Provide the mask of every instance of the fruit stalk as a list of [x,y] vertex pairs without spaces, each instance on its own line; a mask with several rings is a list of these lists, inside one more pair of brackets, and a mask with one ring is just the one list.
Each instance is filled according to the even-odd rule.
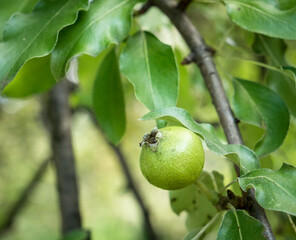
[[195,183],[195,184],[198,188],[208,199],[214,206],[217,206],[219,203],[219,194],[216,192],[208,188],[203,182],[198,179],[197,179]]

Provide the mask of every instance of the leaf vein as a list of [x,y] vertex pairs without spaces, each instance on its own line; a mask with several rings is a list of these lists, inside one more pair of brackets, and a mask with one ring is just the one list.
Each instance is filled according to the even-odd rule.
[[264,176],[257,176],[253,177],[242,177],[242,179],[251,179],[249,180],[256,179],[254,180],[262,178],[267,180],[274,184],[275,185],[290,197],[293,199],[296,199],[296,197],[292,195],[285,189],[275,181],[272,179],[268,177]]
[[[28,43],[27,47],[24,48],[23,51],[21,51],[17,58],[16,57],[15,63],[19,60],[24,53],[33,43],[40,35],[45,28],[62,12],[67,6],[71,1],[72,0],[69,0],[60,10],[55,13],[40,30],[41,31],[38,31],[35,37]],[[10,70],[9,74],[11,72]]]
[[245,7],[253,10],[261,14],[269,17],[273,19],[283,23],[288,25],[286,26],[288,27],[292,30],[295,31],[295,27],[294,29],[291,25],[292,24],[288,22],[276,17],[273,15],[267,13],[258,8],[255,7],[241,2],[239,2],[232,0],[228,0],[225,2],[236,3]]

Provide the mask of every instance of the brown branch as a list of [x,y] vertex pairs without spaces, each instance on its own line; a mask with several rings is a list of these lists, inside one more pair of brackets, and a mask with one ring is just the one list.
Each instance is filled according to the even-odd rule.
[[136,17],[146,13],[151,7],[152,6],[152,2],[149,0],[144,4],[142,6],[139,10],[134,11],[133,16],[134,17]]
[[193,0],[180,0],[177,6],[177,9],[181,11],[185,11],[192,1]]
[[[244,144],[234,116],[231,109],[223,86],[210,52],[202,37],[185,13],[177,9],[175,1],[165,0],[151,0],[153,4],[157,7],[166,15],[167,15],[183,37],[195,58],[195,62],[200,69],[219,117],[222,126],[229,144]],[[269,240],[273,240],[275,239],[269,222],[266,216],[263,208],[259,205],[255,199],[253,190],[249,190],[245,196],[249,198],[250,204],[248,211],[250,215],[261,221],[265,228],[265,235]],[[239,177],[239,167],[235,165],[235,169]]]
[[229,210],[229,204],[230,204],[236,209],[247,210],[247,199],[243,197],[237,196],[231,191],[232,190],[227,189],[227,196],[220,196],[218,204],[216,206],[217,209],[221,211],[222,210]]
[[45,161],[41,163],[41,164],[34,175],[31,180],[25,188],[20,195],[20,196],[16,202],[10,209],[8,212],[7,216],[3,223],[1,223],[0,230],[0,235],[1,235],[7,232],[12,226],[17,215],[23,209],[27,202],[29,197],[31,196],[36,187],[40,180],[44,175],[46,171],[48,165],[50,161],[50,159],[46,159]]
[[59,201],[62,220],[62,229],[63,235],[76,229],[81,229],[81,219],[79,207],[78,189],[74,155],[73,150],[71,132],[71,110],[68,101],[70,90],[69,83],[65,80],[53,87],[49,94],[48,105],[48,112],[49,128],[51,136],[51,142],[53,154],[53,160],[56,168],[57,176],[57,184],[59,196]]

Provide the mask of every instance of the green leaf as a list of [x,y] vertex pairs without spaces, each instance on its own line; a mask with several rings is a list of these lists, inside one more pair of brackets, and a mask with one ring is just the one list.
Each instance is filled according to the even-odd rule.
[[246,147],[242,145],[226,145],[221,142],[218,138],[216,134],[212,125],[208,124],[199,124],[194,121],[188,112],[183,109],[172,107],[170,108],[165,108],[156,110],[147,114],[140,119],[142,120],[163,119],[169,122],[182,125],[186,127],[192,131],[200,135],[204,139],[207,146],[211,151],[219,155],[223,155],[228,157],[232,159],[236,164],[240,165],[242,174],[246,174],[247,172],[260,168],[258,159],[256,155],[253,151]]
[[196,229],[195,229],[191,231],[183,238],[181,239],[184,240],[193,240],[196,235],[200,232],[200,228]]
[[[217,212],[217,210],[207,198],[207,197],[200,192],[198,188],[196,194],[196,199],[195,204],[191,205],[191,208],[187,210],[186,226],[188,230],[192,230],[200,227],[204,227],[214,216]],[[224,179],[223,175],[215,171],[214,171],[210,173],[203,171],[199,178],[199,181],[201,181],[211,190],[218,192],[224,187],[223,181]]]
[[234,23],[247,30],[253,32],[261,33],[269,36],[274,37],[286,39],[296,39],[296,16],[295,3],[290,5],[278,5],[277,1],[265,0],[224,0],[227,8],[227,11],[231,19]]
[[296,89],[296,68],[292,66],[282,66],[283,70],[289,73],[291,76],[290,78],[293,80],[294,80],[294,86]]
[[189,232],[182,240],[194,240],[203,239],[203,238],[207,231],[211,229],[211,227],[216,220],[220,217],[220,213],[217,213],[213,218],[208,220],[207,224],[201,228],[197,228]]
[[121,55],[120,60],[120,68],[122,72],[134,86],[135,90],[135,94],[138,100],[145,105],[148,109],[153,110],[159,108],[176,106],[178,94],[178,71],[173,52],[170,46],[164,44],[158,40],[155,36],[150,33],[141,31],[129,38],[128,42]]
[[285,60],[284,53],[287,47],[283,39],[273,38],[259,34],[257,34],[256,33],[254,42],[252,46],[253,50],[257,53],[261,53],[265,54],[270,61],[271,65],[280,67],[278,66],[284,65],[286,64]]
[[[185,188],[178,190],[173,190],[169,192],[170,201],[172,210],[178,215],[183,211],[187,211],[186,226],[189,231],[198,228],[205,226],[213,217],[217,212],[217,210],[212,204],[199,190],[194,184],[193,184]],[[200,174],[199,180],[206,184],[208,188],[214,191],[218,192],[223,186],[223,175],[219,174],[218,172],[214,171],[211,173],[204,171]]]
[[17,74],[13,81],[6,87],[2,93],[2,95],[6,97],[17,98],[21,98],[26,97],[49,90],[56,82],[54,78],[51,73],[50,64],[50,56],[46,56],[41,58],[34,58],[26,62],[22,68]]
[[296,216],[296,190],[295,186],[296,180],[296,169],[294,166],[290,165],[284,163],[282,167],[277,171],[273,171],[269,169],[262,169],[256,170],[251,172],[246,175],[239,178],[239,183],[242,189],[246,191],[249,188],[254,187],[255,191],[255,196],[259,204],[263,207],[267,209],[281,211],[288,213],[292,215]]
[[[197,190],[196,185],[193,184],[188,187],[178,190],[173,190],[169,192],[170,199],[171,203],[171,207],[174,212],[179,215],[183,210],[189,211],[194,210],[199,203],[199,201],[196,201],[197,194]],[[214,170],[211,174],[205,171],[203,171],[199,177],[199,180],[206,184],[208,188],[212,190],[217,192],[221,189],[222,189],[224,185],[223,184],[224,176],[219,173],[215,171]]]
[[98,70],[102,62],[110,50],[114,46],[110,46],[112,47],[108,48],[98,55],[99,56],[93,57],[85,54],[77,58],[78,62],[78,71],[79,87],[76,91],[72,93],[71,98],[71,102],[72,106],[81,106],[88,107],[92,109],[93,107],[93,97],[92,95],[94,83],[97,75]]
[[2,41],[3,37],[2,31],[3,33],[4,26],[6,22],[13,14],[17,12],[28,13],[32,11],[37,1],[38,0],[12,0],[14,1],[8,0],[0,0],[0,41]]
[[276,92],[285,102],[289,110],[292,115],[296,116],[296,89],[295,85],[296,83],[295,68],[291,66],[286,66],[288,65],[285,58],[285,52],[287,48],[286,44],[283,40],[279,39],[272,38],[265,36],[257,34],[253,47],[256,52],[265,54],[267,57],[271,65],[275,66],[281,70],[281,72],[275,71],[268,71],[266,78],[267,83],[270,88]]
[[239,79],[235,79],[234,82],[235,93],[234,98],[234,111],[236,116],[243,121],[266,129],[264,137],[258,141],[255,147],[255,151],[260,157],[276,150],[283,142],[289,128],[289,112],[283,100],[274,92],[268,88],[254,82]]
[[[184,54],[181,50],[175,49],[175,51],[174,51],[177,64],[179,71],[179,88],[177,106],[178,107],[185,109],[190,113],[194,112],[197,108],[196,104],[198,100],[194,98],[192,88],[193,88],[192,75],[191,73],[190,75],[190,67],[196,67],[194,66],[183,66],[181,63],[184,58]],[[200,94],[197,95],[202,98]]]
[[169,195],[172,211],[178,215],[183,211],[189,211],[193,210],[196,206],[197,204],[196,200],[197,194],[197,189],[196,185],[192,184],[185,188],[181,188],[183,189],[169,191]]
[[[266,79],[268,86],[280,96],[285,102],[291,114],[295,117],[296,117],[296,103],[295,105],[296,99],[296,94],[295,81],[287,77],[280,73],[272,71],[269,71],[267,74]],[[288,70],[284,72],[288,72],[290,70]]]
[[255,240],[253,239],[260,240],[265,240],[265,237],[263,235],[264,228],[261,222],[250,216],[245,214],[242,210],[234,211],[230,210],[226,212],[226,213],[223,220],[219,230],[217,240]]
[[14,78],[16,74],[26,61],[34,57],[39,57],[44,56],[50,53],[56,43],[59,30],[66,26],[71,24],[76,20],[77,12],[81,9],[86,9],[88,5],[88,0],[58,0],[52,1],[48,0],[44,0],[39,2],[32,13],[28,14],[17,14],[10,18],[5,27],[3,39],[3,42],[0,42],[0,91]]
[[255,146],[259,139],[261,139],[264,135],[265,131],[266,130],[262,128],[254,125],[252,124],[247,123],[243,121],[242,120],[239,124],[239,128],[244,140],[244,145],[250,148],[250,149],[254,149]]
[[52,70],[56,79],[61,79],[64,75],[70,59],[76,55],[81,54],[87,54],[92,56],[96,56],[105,49],[112,43],[119,43],[127,36],[131,27],[131,13],[134,6],[140,0],[109,0],[107,1],[95,0],[91,2],[90,9],[86,12],[81,13],[78,20],[74,25],[64,29],[60,34],[58,43],[52,54]]
[[126,120],[125,117],[125,110],[123,93],[119,69],[116,55],[113,49],[106,57],[101,65],[99,70],[94,84],[93,97],[93,103],[96,116],[99,123],[102,129],[110,141],[114,144],[118,144],[124,133]]

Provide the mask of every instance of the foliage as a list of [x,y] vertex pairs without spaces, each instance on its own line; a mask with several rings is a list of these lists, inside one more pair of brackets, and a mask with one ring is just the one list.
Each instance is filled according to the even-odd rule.
[[225,215],[221,226],[219,230],[217,240],[226,239],[234,240],[236,239],[240,239],[240,240],[244,239],[248,240],[255,239],[261,240],[265,239],[262,234],[264,230],[264,229],[261,223],[257,220],[249,216],[242,211],[241,210],[235,211],[229,210]]
[[286,136],[289,126],[289,112],[285,104],[281,98],[269,89],[256,83],[239,79],[234,79],[234,86],[235,91],[234,98],[234,111],[237,117],[243,121],[250,123],[259,127],[266,128],[266,131],[263,138],[257,142],[254,150],[258,156],[265,155],[277,149],[282,143]]
[[250,187],[254,188],[256,192],[256,198],[260,204],[263,208],[286,212],[295,216],[296,214],[296,208],[295,204],[296,198],[295,188],[293,186],[296,180],[296,169],[294,166],[283,164],[280,170],[275,172],[269,169],[262,169],[256,170],[250,173],[243,176],[239,179],[240,186],[245,190]]
[[96,79],[94,83],[93,92],[93,99],[94,109],[99,123],[106,135],[110,140],[113,144],[118,144],[124,133],[125,127],[125,113],[123,93],[121,82],[120,74],[115,51],[112,49],[105,58],[98,72]]
[[[233,96],[232,107],[237,120],[249,124],[248,129],[253,129],[251,133],[242,132],[246,142],[251,142],[250,146],[226,144],[220,129],[208,123],[198,123],[199,116],[195,112],[200,113],[210,105],[210,99],[199,71],[182,66],[175,60],[186,53],[187,49],[182,41],[171,41],[177,36],[169,23],[155,18],[140,21],[132,17],[135,5],[140,6],[142,0],[111,0],[105,1],[69,0],[31,0],[12,2],[8,0],[0,0],[0,89],[3,97],[19,98],[28,97],[47,91],[57,82],[68,77],[67,73],[77,71],[80,88],[71,94],[71,102],[74,108],[85,106],[94,111],[98,122],[108,140],[115,145],[120,143],[124,135],[126,127],[125,108],[129,114],[129,106],[125,106],[125,97],[127,93],[127,80],[132,84],[135,97],[151,112],[144,115],[140,120],[157,120],[158,126],[171,125],[182,125],[200,136],[204,141],[206,148],[215,154],[231,160],[240,167],[239,187],[246,191],[250,188],[254,188],[257,201],[263,208],[287,213],[296,216],[295,167],[284,163],[276,172],[269,161],[266,168],[261,168],[260,162],[273,158],[286,139],[290,139],[295,122],[296,110],[296,71],[295,60],[296,20],[295,0],[280,1],[270,0],[232,0],[216,1],[217,4],[193,3],[188,9],[199,13],[205,18],[203,25],[214,26],[212,31],[205,36],[217,50],[217,63],[227,94]],[[263,239],[263,225],[245,212],[233,209],[226,212],[222,220],[213,216],[219,211],[226,210],[217,208],[207,201],[203,191],[193,185],[180,190],[170,192],[171,208],[177,214],[187,211],[187,227],[190,232],[184,239],[196,239],[212,231],[211,223],[222,222],[216,239]],[[225,196],[225,190],[223,186],[223,176],[217,172],[206,173],[199,179],[207,186],[209,191]],[[225,54],[229,56],[237,55],[233,64],[220,63],[219,58]],[[190,92],[196,90],[199,94],[194,102],[190,97]],[[245,70],[244,60],[253,66]],[[201,9],[215,14],[203,15]],[[249,69],[256,69],[257,73],[249,74]],[[216,20],[216,15],[225,20],[221,21]],[[75,236],[66,239],[81,239]],[[69,67],[74,64],[74,70]],[[152,21],[156,26],[151,26]]]

